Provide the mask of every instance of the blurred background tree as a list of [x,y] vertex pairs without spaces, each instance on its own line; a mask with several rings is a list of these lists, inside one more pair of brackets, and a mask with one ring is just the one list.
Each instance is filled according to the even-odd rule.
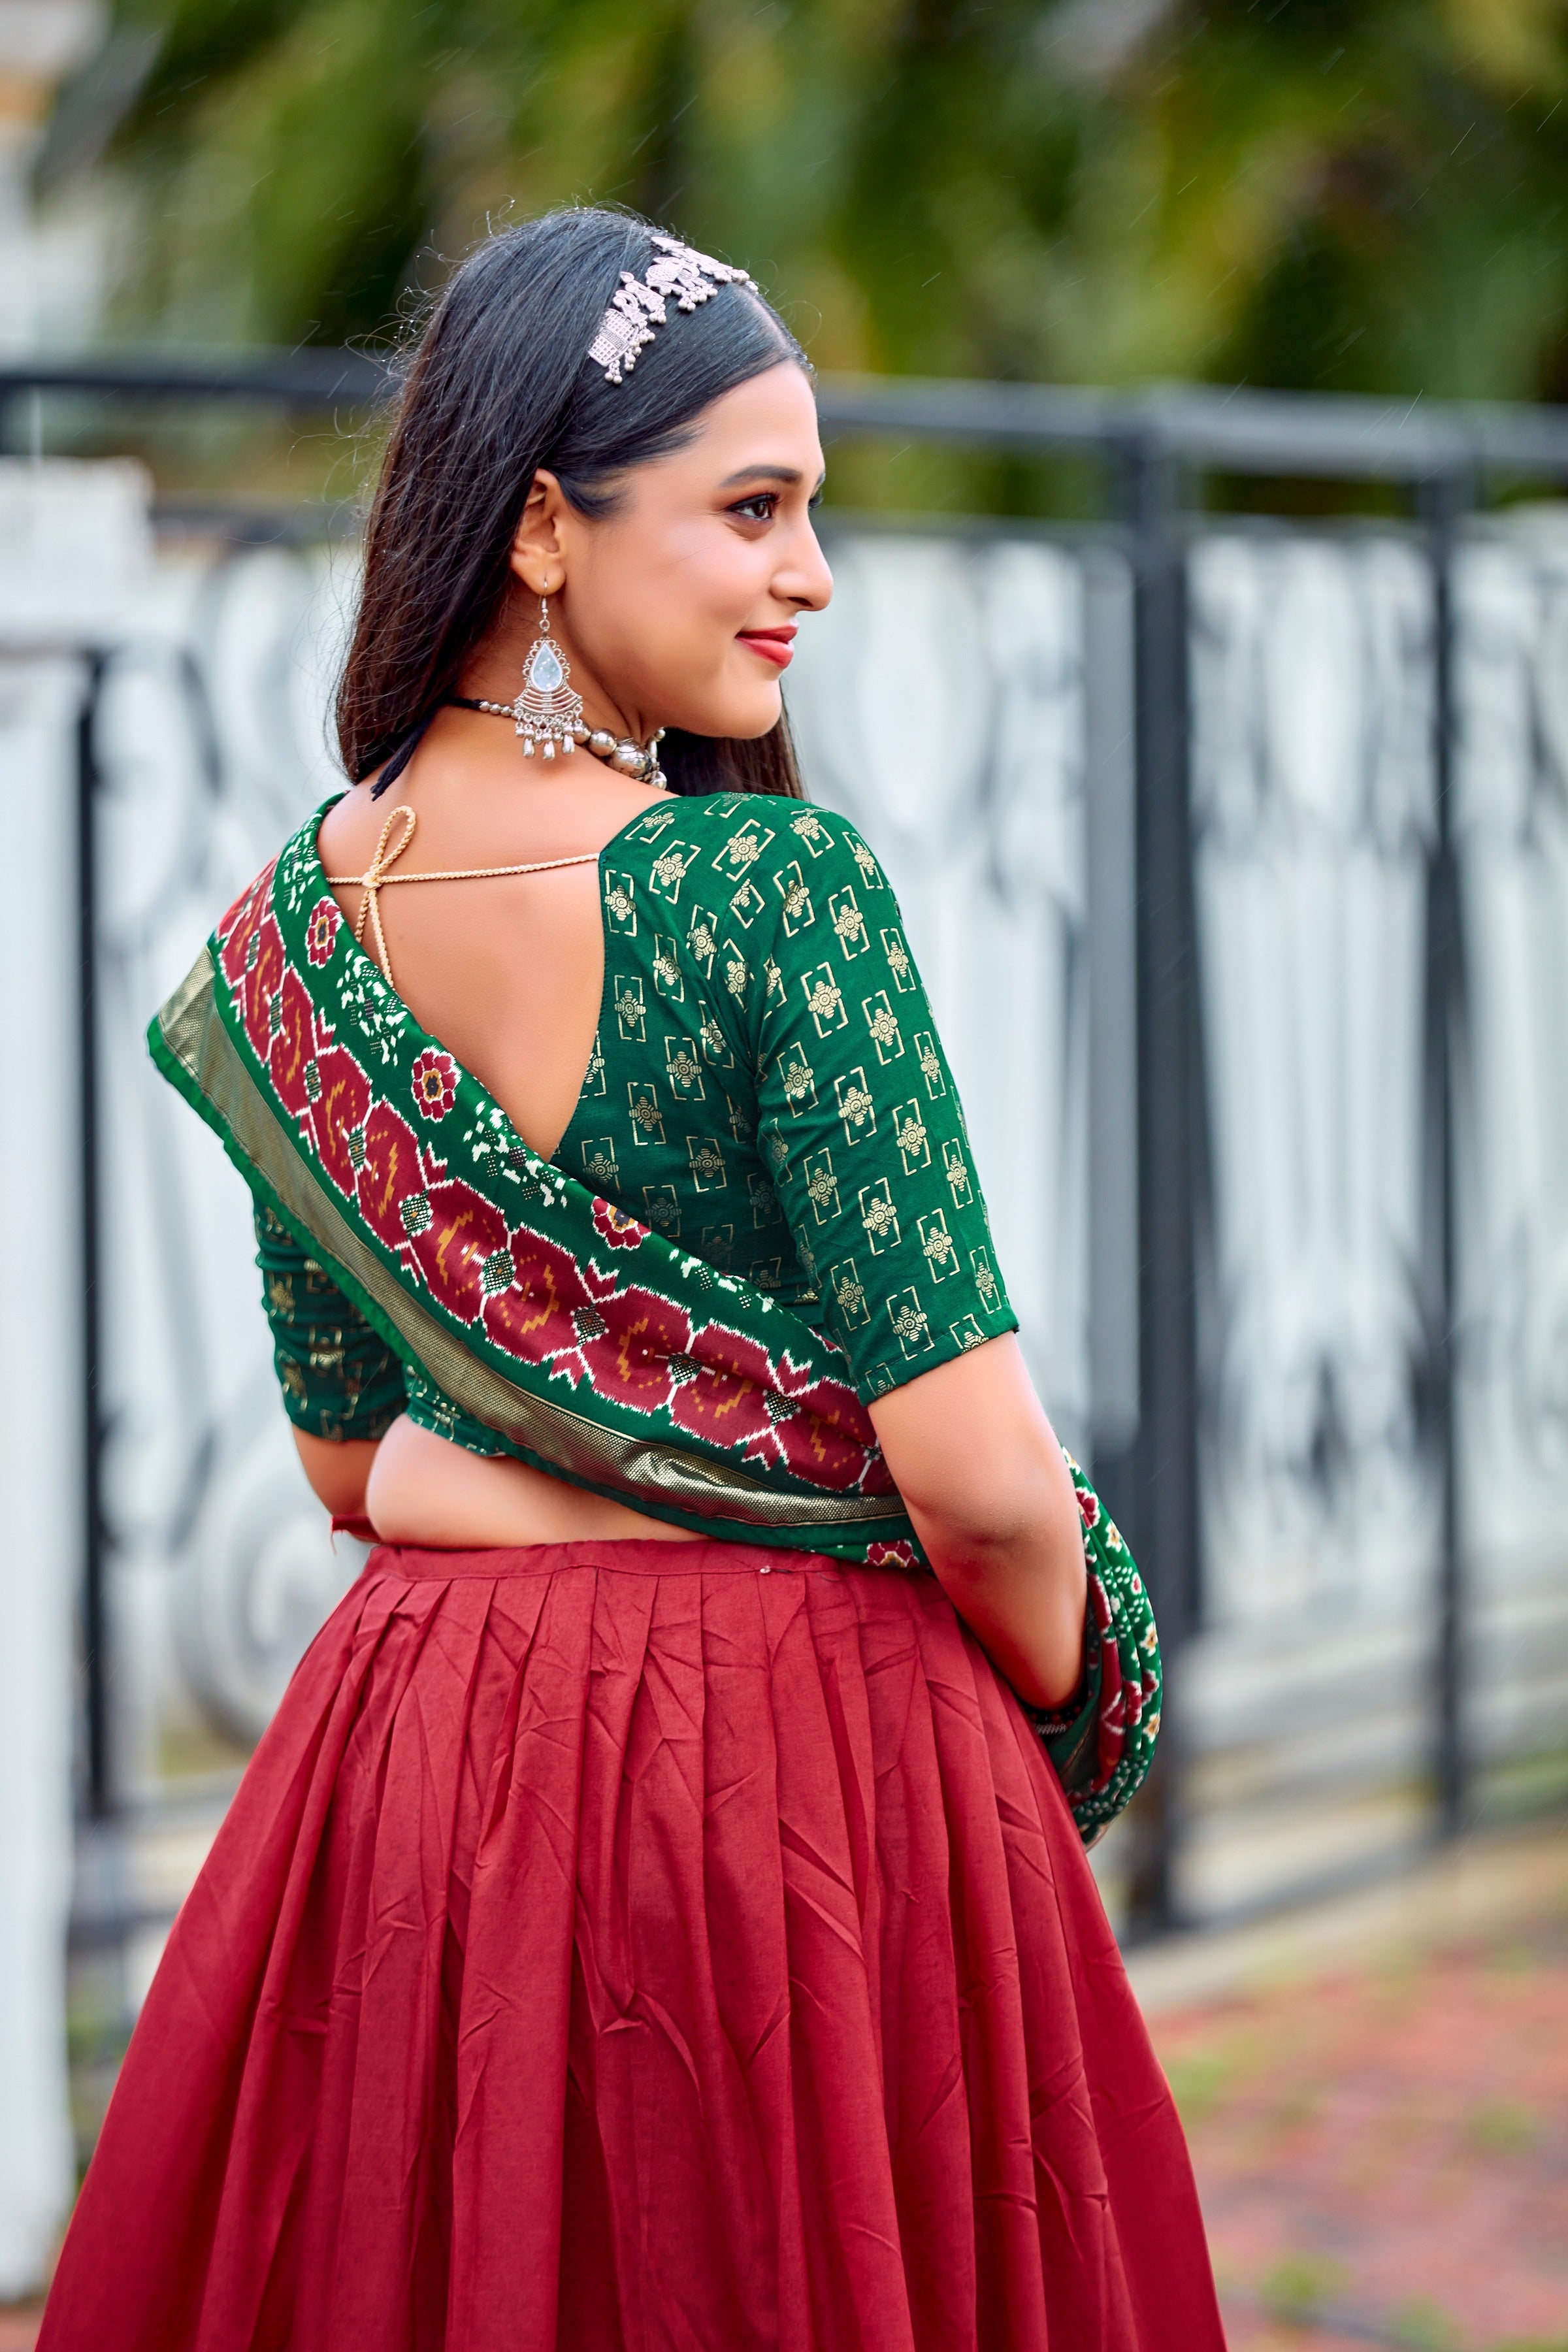
[[489,222],[571,198],[631,204],[758,272],[827,367],[1116,383],[1163,375],[1439,396],[1563,396],[1568,393],[1568,0],[115,0],[103,48],[63,93],[44,168],[57,188],[90,170],[110,173],[123,233],[117,331],[202,341],[374,341]]

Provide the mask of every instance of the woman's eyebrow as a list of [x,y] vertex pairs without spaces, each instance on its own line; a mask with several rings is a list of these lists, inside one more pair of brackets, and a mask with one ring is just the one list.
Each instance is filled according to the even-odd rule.
[[738,487],[752,481],[770,481],[791,487],[800,484],[805,478],[800,469],[787,465],[763,463],[744,467],[724,478],[720,485],[721,488]]

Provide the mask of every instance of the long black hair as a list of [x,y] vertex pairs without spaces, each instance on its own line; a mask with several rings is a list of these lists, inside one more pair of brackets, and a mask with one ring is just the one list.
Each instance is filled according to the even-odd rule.
[[[624,270],[642,278],[654,256],[650,226],[628,215],[584,207],[559,210],[492,236],[469,255],[447,283],[412,355],[392,426],[366,532],[362,599],[335,704],[340,749],[347,774],[357,782],[398,751],[457,688],[462,668],[489,625],[509,582],[509,551],[536,469],[549,467],[574,506],[590,517],[613,510],[619,474],[679,446],[700,412],[727,391],[787,359],[807,364],[797,342],[765,300],[740,282],[722,285],[690,314],[674,309],[620,384],[610,384],[587,351]],[[676,791],[743,790],[801,796],[785,721],[753,741],[668,734],[659,751]]]

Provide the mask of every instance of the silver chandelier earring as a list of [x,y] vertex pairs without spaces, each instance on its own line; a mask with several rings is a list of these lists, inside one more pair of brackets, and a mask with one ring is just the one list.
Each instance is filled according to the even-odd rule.
[[524,662],[521,688],[512,708],[516,734],[523,740],[525,756],[531,756],[538,742],[546,760],[553,760],[558,745],[563,755],[570,754],[575,743],[587,741],[588,731],[583,721],[583,698],[569,687],[570,667],[550,629],[548,596],[542,596],[540,632]]
[[668,780],[658,763],[657,748],[666,730],[658,728],[645,746],[602,730],[591,732],[583,720],[583,700],[568,685],[570,667],[551,633],[547,596],[542,596],[540,633],[523,664],[523,684],[513,704],[502,704],[481,698],[447,698],[458,707],[512,719],[516,734],[523,740],[525,756],[532,756],[536,743],[542,744],[545,760],[554,759],[557,745],[565,755],[580,743],[619,772],[657,789],[668,789]]

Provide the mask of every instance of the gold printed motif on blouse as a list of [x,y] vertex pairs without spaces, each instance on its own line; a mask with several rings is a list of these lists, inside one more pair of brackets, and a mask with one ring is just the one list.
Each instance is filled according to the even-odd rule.
[[921,1246],[934,1282],[938,1284],[960,1272],[956,1248],[947,1226],[943,1212],[936,1210],[916,1219]]
[[703,907],[693,907],[687,934],[688,948],[704,977],[710,976],[713,958],[717,950],[719,929],[719,919]]
[[911,1098],[908,1103],[895,1107],[893,1115],[896,1144],[902,1160],[903,1172],[906,1176],[931,1164],[927,1131],[921,1119],[918,1100]]
[[885,889],[887,886],[879,866],[867,845],[857,836],[848,845],[866,887],[874,890]]
[[606,1137],[584,1141],[581,1149],[582,1166],[585,1176],[595,1189],[617,1183],[619,1175],[614,1139]]
[[773,877],[773,886],[783,900],[782,918],[785,938],[794,937],[797,931],[814,927],[816,919],[809,891],[797,862],[792,862]]
[[724,961],[723,971],[724,983],[731,996],[738,1002],[744,999],[749,984],[750,975],[746,959],[741,950],[727,940],[723,950]]
[[994,1305],[999,1287],[996,1276],[991,1265],[987,1250],[981,1247],[971,1250],[970,1258],[975,1286],[988,1310]]
[[880,936],[887,962],[899,992],[908,992],[918,985],[911,959],[900,931],[895,929],[881,929]]
[[779,1081],[792,1114],[798,1118],[804,1111],[816,1108],[816,1098],[814,1070],[806,1060],[802,1046],[795,1041],[778,1059],[777,1067]]
[[714,869],[737,877],[748,873],[775,835],[773,831],[753,818],[731,835],[710,862]]
[[913,1040],[917,1060],[926,1087],[929,1100],[942,1099],[947,1092],[941,1061],[932,1034],[926,1033],[916,1033]]
[[862,1001],[862,1012],[877,1051],[879,1063],[883,1066],[901,1057],[904,1050],[900,1024],[891,1009],[885,991],[880,991]]
[[668,1239],[679,1236],[680,1230],[680,1213],[679,1197],[674,1187],[668,1184],[656,1184],[643,1187],[647,1222]]
[[679,1100],[694,1102],[706,1100],[706,1094],[700,1065],[689,1041],[679,1035],[667,1035],[663,1042],[668,1076],[673,1092]]
[[650,872],[650,889],[674,905],[679,902],[680,887],[687,871],[698,854],[696,847],[673,838],[652,862]]
[[[782,1218],[783,1213],[773,1190],[765,1178],[753,1171],[749,1173],[747,1181],[748,1196],[752,1214],[752,1230],[761,1231],[778,1223]],[[782,1138],[773,1137],[769,1141],[782,1143]]]
[[687,1137],[689,1165],[696,1191],[700,1193],[712,1190],[726,1188],[727,1179],[721,1150],[714,1139],[704,1137]]
[[854,1259],[844,1260],[830,1269],[827,1277],[827,1287],[847,1329],[852,1330],[867,1324],[869,1318],[869,1309],[864,1287],[858,1276]]
[[826,961],[801,977],[807,1007],[820,1039],[846,1026],[847,1018],[841,992]]
[[673,809],[655,805],[629,828],[628,837],[647,843],[657,842],[660,835],[677,821],[676,813]]
[[916,1286],[910,1286],[891,1295],[888,1302],[888,1314],[905,1360],[928,1351],[932,1345],[927,1315],[921,1305]]
[[663,1115],[647,1082],[633,1080],[627,1086],[629,1114],[635,1144],[639,1148],[647,1148],[654,1140],[662,1146],[666,1139]]
[[637,929],[635,899],[635,884],[631,876],[606,870],[604,882],[605,917],[609,929],[619,936],[636,937]]
[[844,1124],[847,1142],[852,1144],[876,1134],[875,1100],[867,1086],[863,1067],[856,1067],[835,1082],[836,1096],[840,1118]]
[[713,1016],[710,1014],[703,1019],[699,1034],[705,1059],[710,1066],[727,1070],[733,1067],[733,1058],[724,1031]]
[[673,940],[656,933],[653,963],[653,975],[657,992],[682,1002],[685,992],[679,967],[678,943]]
[[942,1145],[943,1171],[952,1193],[952,1205],[955,1211],[972,1205],[973,1196],[967,1160],[963,1145],[955,1139],[947,1139]]
[[831,1151],[826,1148],[817,1153],[805,1155],[802,1163],[802,1170],[806,1181],[806,1195],[811,1200],[816,1223],[821,1225],[840,1215],[837,1182],[833,1170]]
[[646,1008],[641,978],[616,975],[614,981],[614,1003],[621,1042],[646,1044]]
[[864,917],[859,908],[852,887],[847,887],[829,896],[827,904],[830,922],[841,951],[847,961],[869,950],[870,941]]
[[901,1238],[897,1213],[892,1201],[889,1179],[883,1177],[871,1185],[860,1189],[858,1197],[861,1219],[873,1254],[877,1255],[898,1246]]

